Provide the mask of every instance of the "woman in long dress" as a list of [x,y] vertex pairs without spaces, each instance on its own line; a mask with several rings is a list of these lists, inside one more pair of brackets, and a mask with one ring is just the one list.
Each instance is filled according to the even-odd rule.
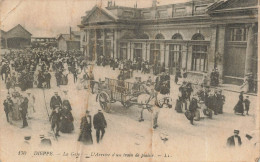
[[80,133],[78,140],[79,141],[83,142],[84,144],[89,145],[93,144],[92,133],[91,134],[92,130],[91,131],[92,127],[92,122],[90,114],[89,116],[89,112],[87,109],[86,114],[81,120],[80,129],[81,130]]
[[241,87],[242,91],[246,92],[246,94],[249,90],[249,79],[247,75],[244,79],[244,82]]
[[33,114],[35,113],[35,96],[29,92],[27,92],[28,96],[29,97],[27,97],[29,101],[28,104],[28,117],[29,119],[33,118]]
[[74,130],[74,126],[73,123],[74,119],[71,112],[68,107],[68,106],[65,105],[61,111],[61,120],[60,131],[63,133],[70,133]]
[[243,101],[244,103],[243,93],[245,92],[242,91],[239,96],[239,100],[237,104],[235,105],[234,110],[235,113],[242,113],[240,114],[244,115],[244,108]]
[[13,93],[12,98],[14,105],[12,113],[12,117],[14,121],[22,120],[21,119],[21,115],[19,109],[21,102],[19,91],[18,93],[17,91]]

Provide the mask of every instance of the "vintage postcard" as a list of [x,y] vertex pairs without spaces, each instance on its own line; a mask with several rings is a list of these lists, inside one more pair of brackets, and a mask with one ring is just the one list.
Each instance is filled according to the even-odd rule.
[[258,36],[258,0],[1,0],[0,5],[0,27],[1,31],[0,70],[0,162],[91,162],[124,162],[199,161],[260,161],[259,121]]

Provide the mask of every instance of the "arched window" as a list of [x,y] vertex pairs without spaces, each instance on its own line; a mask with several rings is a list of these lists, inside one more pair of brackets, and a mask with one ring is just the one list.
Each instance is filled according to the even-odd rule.
[[160,33],[156,35],[155,39],[165,39],[165,37]]
[[120,39],[135,39],[136,37],[136,35],[135,34],[131,32],[126,32],[128,33],[125,33],[123,37]]
[[146,34],[144,33],[139,35],[138,34],[137,39],[149,39],[149,36]]
[[192,36],[192,40],[205,40],[204,36],[202,34],[198,33],[197,33]]
[[172,39],[177,40],[183,40],[183,38],[181,34],[177,33],[173,35],[172,38]]

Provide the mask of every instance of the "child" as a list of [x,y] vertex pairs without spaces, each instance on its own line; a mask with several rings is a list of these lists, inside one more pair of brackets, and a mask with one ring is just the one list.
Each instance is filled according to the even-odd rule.
[[246,99],[244,101],[245,105],[245,109],[247,113],[248,116],[250,114],[248,114],[250,103],[249,96],[246,96]]

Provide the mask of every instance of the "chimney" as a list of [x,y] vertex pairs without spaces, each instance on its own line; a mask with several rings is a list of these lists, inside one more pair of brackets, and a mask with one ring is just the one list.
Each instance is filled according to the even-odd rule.
[[156,7],[157,5],[157,0],[153,0],[152,3],[152,7]]
[[71,41],[71,37],[72,31],[70,26],[70,28],[70,39]]

